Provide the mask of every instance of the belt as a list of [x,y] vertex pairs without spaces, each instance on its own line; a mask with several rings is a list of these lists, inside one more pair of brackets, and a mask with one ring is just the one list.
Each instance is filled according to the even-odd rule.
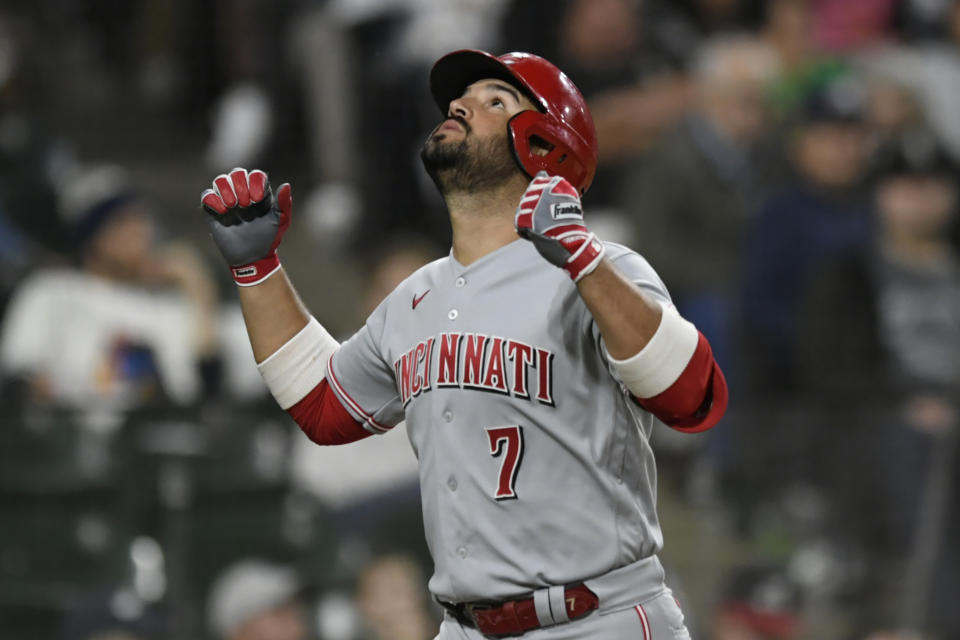
[[[486,636],[501,637],[523,634],[527,631],[579,618],[598,608],[600,599],[588,588],[582,583],[563,588],[563,612],[545,613],[558,607],[548,600],[547,589],[542,590],[543,598],[533,596],[526,598],[493,603],[486,602],[454,603],[440,602],[460,623],[477,629]],[[559,595],[560,586],[549,590],[556,589]]]

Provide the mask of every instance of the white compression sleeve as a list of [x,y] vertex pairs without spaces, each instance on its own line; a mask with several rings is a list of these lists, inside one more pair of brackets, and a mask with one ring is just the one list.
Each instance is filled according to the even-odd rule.
[[339,344],[312,315],[307,325],[297,334],[262,362],[258,364],[258,368],[271,393],[282,409],[287,410],[302,399],[325,378],[329,359],[339,347]]
[[666,390],[679,378],[694,354],[699,340],[699,333],[693,324],[681,317],[674,306],[660,301],[663,310],[661,321],[655,333],[641,351],[631,357],[624,360],[610,359],[627,388],[638,398],[642,399],[654,397]]

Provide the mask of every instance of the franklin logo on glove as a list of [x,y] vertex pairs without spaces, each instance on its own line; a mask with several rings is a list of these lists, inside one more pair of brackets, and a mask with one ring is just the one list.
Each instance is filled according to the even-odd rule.
[[540,254],[551,263],[566,270],[575,283],[596,269],[604,255],[604,247],[584,225],[579,193],[564,177],[552,177],[542,170],[531,181],[518,206],[515,217],[515,225],[519,235],[532,242]]
[[551,206],[551,214],[554,219],[577,218],[582,218],[582,211],[580,205],[575,203],[558,203]]

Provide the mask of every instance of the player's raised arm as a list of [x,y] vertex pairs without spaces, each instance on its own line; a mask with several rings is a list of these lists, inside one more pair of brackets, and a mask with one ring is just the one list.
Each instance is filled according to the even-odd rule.
[[280,265],[277,248],[291,221],[292,201],[290,184],[282,184],[275,195],[264,172],[256,170],[250,172],[240,168],[215,178],[212,188],[202,192],[201,201],[213,239],[226,261],[237,284],[245,322],[259,369],[278,404],[289,413],[311,439],[321,444],[339,444],[353,441],[370,435],[340,405],[329,390],[326,377],[329,358],[340,346],[307,311]]
[[229,265],[234,279],[237,283],[245,321],[257,363],[262,362],[305,327],[310,317],[280,266],[277,249],[290,223],[292,210],[291,186],[285,182],[274,195],[265,173],[256,169],[250,172],[237,168],[228,175],[220,175],[213,182],[213,187],[203,192],[201,202],[213,240]]
[[610,359],[624,383],[639,403],[666,423],[681,430],[698,431],[710,428],[721,418],[727,406],[727,387],[722,373],[713,358],[709,343],[690,322],[683,319],[672,305],[663,304],[643,294],[604,254],[604,245],[585,227],[579,193],[567,180],[541,172],[532,180],[517,209],[515,223],[518,233],[533,244],[545,259],[566,271],[577,286],[603,337]]

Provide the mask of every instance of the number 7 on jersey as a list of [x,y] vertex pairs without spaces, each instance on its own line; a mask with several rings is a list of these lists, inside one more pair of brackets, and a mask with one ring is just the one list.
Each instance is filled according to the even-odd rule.
[[522,427],[515,425],[510,426],[492,427],[486,428],[490,449],[490,454],[494,457],[501,457],[501,463],[497,487],[494,497],[498,501],[518,498],[515,487],[517,476],[522,459],[524,446]]

